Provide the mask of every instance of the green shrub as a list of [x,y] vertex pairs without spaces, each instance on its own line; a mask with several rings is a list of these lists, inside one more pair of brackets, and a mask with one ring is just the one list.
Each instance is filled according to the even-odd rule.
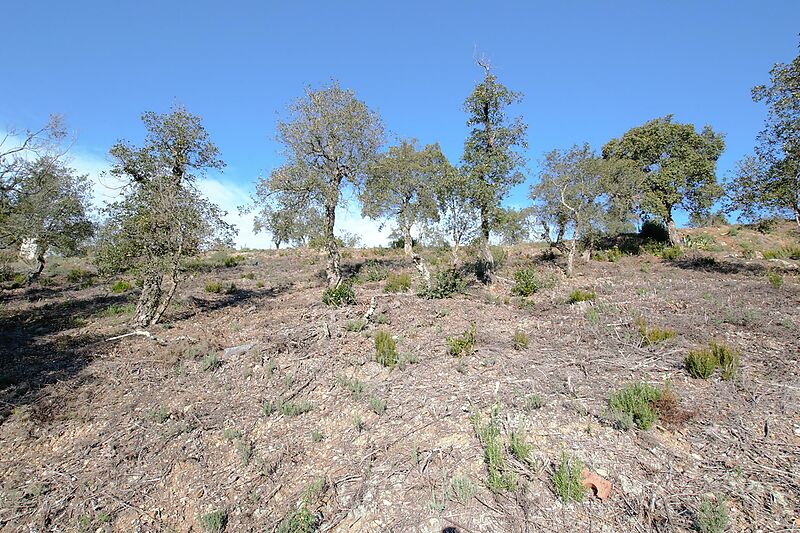
[[235,255],[226,257],[223,261],[223,266],[227,268],[235,267],[245,262],[246,258],[241,255]]
[[126,292],[132,288],[131,284],[127,281],[123,280],[119,280],[112,285],[111,291],[118,294]]
[[345,329],[350,332],[360,332],[364,330],[367,324],[365,320],[356,319],[358,320],[352,320],[348,321],[345,325]]
[[727,530],[729,524],[729,520],[725,503],[720,497],[713,500],[705,497],[695,516],[695,526],[700,533],[722,533]]
[[493,493],[501,493],[505,491],[513,491],[516,486],[516,479],[514,473],[508,468],[505,460],[503,447],[496,421],[497,411],[494,410],[487,424],[483,425],[479,414],[475,414],[471,417],[475,433],[484,449],[484,458],[488,473],[487,486]]
[[298,509],[292,511],[285,516],[277,526],[276,533],[313,533],[319,530],[319,518],[309,509],[308,504],[304,501]]
[[586,301],[594,300],[596,297],[596,293],[594,292],[585,291],[580,289],[576,289],[571,292],[569,296],[568,302],[571,304]]
[[525,410],[529,412],[535,410],[542,408],[546,404],[545,400],[541,395],[537,394],[530,394],[525,399]]
[[626,429],[626,421],[631,421],[640,429],[646,430],[652,426],[656,419],[656,414],[652,404],[661,398],[662,391],[647,383],[642,382],[629,385],[622,389],[612,393],[609,399],[609,406],[613,417],[621,428]]
[[200,364],[200,370],[205,372],[206,371],[213,371],[219,368],[222,364],[217,355],[213,353],[208,353],[201,359]]
[[461,476],[459,475],[452,478],[450,484],[450,490],[453,498],[463,505],[473,497],[474,497],[477,492],[477,488],[468,476]]
[[135,310],[135,305],[131,303],[129,304],[113,304],[103,310],[102,315],[105,316],[115,316],[125,314],[132,314]]
[[231,282],[229,286],[225,288],[225,294],[229,295],[234,294],[236,293],[238,289],[237,288],[235,284],[236,283]]
[[721,376],[723,380],[731,380],[735,376],[740,364],[739,352],[724,345],[713,342],[707,348],[690,351],[684,361],[684,365],[687,371],[692,378],[701,379],[707,379],[712,376],[716,369],[719,368],[721,372]]
[[368,402],[371,410],[378,415],[382,415],[386,410],[386,405],[387,407],[386,401],[380,398],[376,397],[371,397]]
[[466,282],[459,271],[454,269],[449,269],[436,272],[433,277],[430,284],[423,284],[418,292],[418,296],[427,299],[442,299],[451,297],[456,294],[462,292],[466,287]]
[[359,270],[358,277],[360,281],[367,282],[376,282],[386,279],[389,274],[389,270],[379,262],[372,260],[368,260]]
[[525,349],[528,347],[529,341],[528,335],[525,333],[517,330],[514,334],[512,339],[513,343],[514,349],[520,351]]
[[326,305],[340,307],[347,305],[354,305],[356,302],[355,293],[350,283],[343,282],[337,287],[326,288],[322,296],[322,302]]
[[763,254],[764,259],[787,259],[800,260],[800,246],[790,246],[771,250],[764,251]]
[[769,283],[775,288],[779,288],[784,284],[783,276],[776,272],[768,272],[767,276]]
[[222,284],[218,281],[212,281],[206,283],[204,288],[205,292],[217,294],[217,293],[221,293],[223,289]]
[[223,510],[216,510],[198,517],[198,523],[203,531],[207,533],[222,533],[226,527],[228,519],[227,512]]
[[578,502],[582,501],[587,490],[582,483],[582,472],[583,466],[582,462],[562,451],[559,464],[554,471],[552,479],[555,493],[560,500],[564,503],[568,503],[572,501]]
[[651,346],[676,337],[677,333],[673,330],[656,327],[648,327],[645,320],[641,317],[636,320],[636,324],[645,345]]
[[346,376],[340,376],[337,380],[339,384],[349,391],[355,399],[361,399],[367,394],[366,385],[361,381],[356,378],[350,378]]
[[669,233],[667,227],[662,223],[650,220],[645,220],[642,225],[638,235],[643,239],[663,243],[669,242]]
[[393,293],[405,292],[409,290],[411,285],[411,279],[409,273],[401,273],[399,274],[390,274],[387,278],[384,288],[384,292]]
[[376,351],[376,361],[386,367],[392,368],[397,364],[399,356],[397,349],[396,341],[392,338],[391,334],[384,330],[381,330],[376,333],[374,342]]
[[512,294],[525,297],[532,295],[543,287],[536,271],[532,268],[520,268],[515,271],[514,276],[515,283],[511,290]]
[[512,431],[509,436],[509,449],[512,455],[519,461],[523,463],[530,463],[532,460],[531,454],[533,449],[531,445],[526,442],[524,428],[521,428],[516,431]]
[[466,330],[461,336],[449,337],[446,339],[448,346],[448,353],[453,356],[458,357],[469,355],[473,353],[476,340],[476,323],[472,321],[470,329]]
[[312,430],[311,435],[312,442],[317,443],[318,443],[322,441],[324,437],[322,433],[318,430]]
[[661,257],[665,260],[670,261],[674,261],[678,259],[682,254],[682,250],[677,246],[672,246],[670,247],[665,247],[661,252]]
[[295,417],[307,413],[313,409],[313,404],[307,401],[295,402],[291,401],[285,402],[282,401],[278,407],[279,412],[286,417]]

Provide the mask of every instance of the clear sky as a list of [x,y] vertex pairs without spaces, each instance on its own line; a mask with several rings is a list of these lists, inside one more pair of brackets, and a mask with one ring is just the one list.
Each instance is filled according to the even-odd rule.
[[[74,166],[96,174],[106,163],[106,151],[120,137],[139,144],[143,134],[139,116],[145,109],[164,113],[176,101],[201,116],[229,167],[203,185],[205,190],[227,210],[245,201],[255,179],[281,163],[275,138],[276,115],[308,85],[319,86],[334,77],[382,115],[391,138],[416,137],[423,143],[439,141],[453,163],[459,159],[467,130],[461,104],[483,72],[472,62],[475,51],[489,58],[501,83],[524,94],[524,101],[513,110],[528,122],[529,182],[535,179],[537,161],[545,151],[587,141],[595,147],[643,122],[672,112],[678,121],[707,124],[726,134],[727,148],[718,166],[721,177],[752,148],[766,112],[762,105],[751,102],[750,87],[767,81],[772,64],[789,61],[799,52],[800,0],[647,1],[417,1],[395,2],[367,1],[173,1],[43,0],[6,3],[3,8],[3,43],[0,47],[0,127],[37,127],[53,112],[63,114],[75,135]],[[364,233],[369,245],[381,239],[376,227],[358,223],[355,206],[342,220],[344,228]],[[267,245],[267,237],[253,237],[249,227],[241,228],[240,245]],[[527,184],[512,192],[509,205],[526,205]],[[233,221],[247,227],[250,220],[231,215]]]

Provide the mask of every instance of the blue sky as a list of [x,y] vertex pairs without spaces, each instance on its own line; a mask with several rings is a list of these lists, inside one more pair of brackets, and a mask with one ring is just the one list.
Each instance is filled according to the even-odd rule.
[[[604,142],[647,120],[673,112],[679,121],[710,125],[726,134],[727,148],[719,164],[720,177],[751,149],[766,112],[750,99],[751,86],[768,81],[768,71],[775,62],[791,60],[798,53],[800,1],[678,1],[420,2],[331,1],[277,2],[55,1],[14,2],[4,7],[4,40],[0,53],[4,76],[0,84],[0,126],[34,127],[44,122],[50,112],[63,113],[75,137],[75,166],[97,173],[106,163],[107,149],[120,137],[139,143],[143,134],[139,119],[142,110],[167,111],[176,100],[202,116],[228,167],[205,190],[228,210],[245,201],[255,179],[280,163],[279,148],[274,140],[277,114],[309,84],[317,86],[335,77],[381,114],[392,139],[414,136],[424,143],[439,141],[452,162],[458,161],[467,130],[461,104],[483,72],[472,62],[475,51],[489,58],[500,81],[526,97],[514,110],[528,122],[529,181],[534,179],[538,159],[546,151],[586,141],[599,149]],[[243,226],[240,244],[266,245],[267,237],[256,238]],[[527,184],[512,192],[509,204],[526,204]],[[364,229],[353,208],[342,227]],[[367,242],[381,238],[375,227],[366,229]],[[250,220],[236,216],[233,221],[246,227]]]

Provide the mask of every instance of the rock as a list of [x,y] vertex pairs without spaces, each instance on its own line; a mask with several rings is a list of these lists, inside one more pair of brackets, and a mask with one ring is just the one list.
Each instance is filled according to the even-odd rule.
[[231,357],[244,354],[250,350],[255,347],[255,343],[250,343],[233,347],[225,348],[223,353],[223,357]]

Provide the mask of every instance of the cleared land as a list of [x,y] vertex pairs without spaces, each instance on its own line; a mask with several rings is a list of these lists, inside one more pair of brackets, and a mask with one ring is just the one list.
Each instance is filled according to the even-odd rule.
[[[107,340],[125,332],[137,291],[95,277],[79,262],[63,261],[44,285],[1,291],[0,446],[0,528],[6,531],[297,531],[315,522],[324,531],[689,531],[721,502],[734,530],[789,530],[800,527],[800,279],[797,261],[778,251],[798,244],[789,226],[768,234],[727,227],[688,231],[705,237],[673,261],[652,255],[622,256],[618,260],[581,262],[573,279],[562,278],[559,264],[534,247],[510,247],[497,284],[489,290],[472,280],[463,294],[433,301],[415,296],[416,272],[395,250],[353,250],[343,261],[355,279],[356,304],[335,309],[321,303],[324,261],[314,251],[242,252],[240,261],[217,255],[195,264],[164,324],[150,330],[156,338],[136,336]],[[605,502],[587,494],[582,502],[562,503],[554,476],[565,453],[614,484]],[[610,411],[609,397],[627,385],[641,382],[669,392],[650,404],[658,418],[649,429],[622,429],[626,421]],[[740,367],[729,380],[691,378],[683,365],[688,353],[713,341],[739,353]],[[399,362],[392,369],[376,362],[374,336],[383,329],[396,338]],[[545,286],[526,298],[512,294],[514,274],[520,266],[534,268]],[[410,292],[385,293],[385,275],[411,273]],[[451,356],[449,338],[467,339],[475,322],[474,352]],[[446,263],[447,251],[424,253],[434,265]],[[374,296],[378,306],[368,323],[360,322]],[[576,288],[595,298],[569,303]],[[499,461],[486,450],[498,442]]]

